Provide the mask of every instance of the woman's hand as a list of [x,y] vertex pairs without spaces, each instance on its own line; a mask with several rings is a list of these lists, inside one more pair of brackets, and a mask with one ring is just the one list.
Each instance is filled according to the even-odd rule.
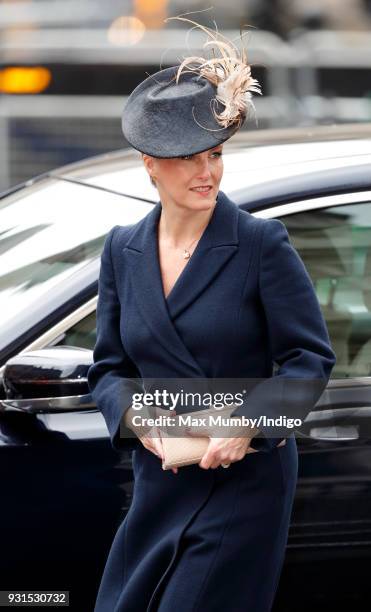
[[[223,430],[208,426],[186,427],[186,435],[195,436],[204,436],[209,437],[209,443],[206,451],[199,463],[199,466],[204,469],[212,468],[214,469],[218,467],[222,464],[226,465],[243,459],[246,454],[250,453],[261,452],[255,449],[250,446],[251,440],[259,433],[258,429],[242,427],[228,427],[228,434],[234,433],[234,437],[216,437]],[[286,439],[284,439],[276,446],[280,447],[286,445]],[[244,434],[239,437],[239,432]]]
[[[235,436],[223,437],[216,437],[223,431],[223,427],[218,429],[207,426],[197,426],[186,428],[187,435],[194,436],[205,436],[209,437],[209,443],[206,451],[199,463],[199,466],[204,469],[210,468],[214,469],[218,467],[222,464],[229,464],[243,459],[247,453],[258,452],[258,450],[251,448],[250,443],[259,430],[249,428],[248,433],[246,428],[237,427],[233,428],[227,428],[230,435],[233,431]],[[243,433],[243,436],[237,435]]]
[[214,469],[218,467],[222,464],[229,464],[241,460],[249,452],[260,452],[250,447],[250,443],[253,437],[238,437],[220,438],[210,437],[208,447],[204,455],[199,463],[199,466],[204,469],[210,468]]
[[[154,427],[134,425],[132,419],[136,414],[132,407],[129,407],[125,414],[124,419],[125,425],[133,431],[145,448],[157,456],[163,461],[164,457],[161,436],[158,427],[152,426]],[[155,417],[162,413],[168,414],[168,413],[158,408],[157,408],[151,416]],[[176,474],[179,468],[172,468],[172,471]]]
[[[140,440],[145,448],[153,453],[157,456],[163,461],[164,458],[163,453],[162,441],[161,438],[160,433],[157,427],[153,427],[148,433],[138,436]],[[179,468],[172,468],[172,471],[176,474]]]

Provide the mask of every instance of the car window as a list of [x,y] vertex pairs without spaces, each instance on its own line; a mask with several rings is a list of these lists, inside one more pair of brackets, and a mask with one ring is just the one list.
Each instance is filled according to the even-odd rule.
[[339,378],[359,376],[371,376],[371,203],[358,203],[303,212],[279,217],[287,228],[292,243],[300,255],[313,281],[322,310],[326,320],[332,345],[337,357],[337,362],[332,373],[332,378]]
[[115,225],[129,225],[138,221],[154,207],[151,203],[141,202],[122,196],[78,184],[48,178],[1,198],[0,205],[0,308],[1,315],[0,348],[7,345],[41,319],[45,314],[44,304],[51,303],[52,298],[57,301],[58,292],[63,292],[63,287],[93,262],[100,257],[107,233]]
[[65,332],[63,333],[62,337],[59,337],[57,343],[53,346],[71,346],[93,350],[96,339],[96,310],[94,312],[85,317]]

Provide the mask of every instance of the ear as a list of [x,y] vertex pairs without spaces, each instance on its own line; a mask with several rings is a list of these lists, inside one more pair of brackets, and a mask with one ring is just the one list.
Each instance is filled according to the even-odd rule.
[[143,162],[148,173],[151,176],[153,172],[154,168],[154,159],[152,156],[145,154],[141,154]]

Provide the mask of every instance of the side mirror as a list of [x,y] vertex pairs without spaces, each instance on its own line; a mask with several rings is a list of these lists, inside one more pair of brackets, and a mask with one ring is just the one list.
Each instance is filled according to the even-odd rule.
[[87,372],[93,361],[93,355],[91,350],[66,346],[58,346],[22,353],[10,359],[4,367],[3,382],[6,398],[0,401],[0,408],[25,411],[31,413],[44,413],[63,412],[96,408],[91,396],[87,381]]

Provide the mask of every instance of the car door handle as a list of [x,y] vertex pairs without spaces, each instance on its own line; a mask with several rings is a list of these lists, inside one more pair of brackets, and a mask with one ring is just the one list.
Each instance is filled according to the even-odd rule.
[[314,410],[309,413],[303,423],[301,430],[298,431],[298,437],[308,438],[316,440],[333,441],[347,441],[356,440],[360,438],[364,428],[371,429],[371,406],[360,406],[362,407],[339,408],[319,410]]
[[310,428],[309,435],[311,439],[327,441],[348,441],[355,440],[359,439],[359,427],[350,425],[346,426],[336,425],[338,426],[320,427],[316,427]]

